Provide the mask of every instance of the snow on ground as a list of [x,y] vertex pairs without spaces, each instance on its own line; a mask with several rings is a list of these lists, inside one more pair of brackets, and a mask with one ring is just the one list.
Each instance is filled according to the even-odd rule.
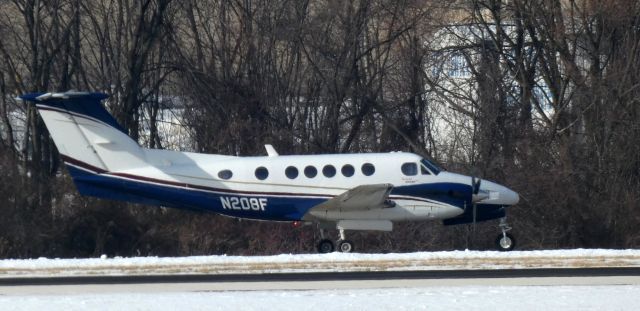
[[[162,287],[160,291],[148,292],[141,290],[92,292],[81,286],[80,291],[64,294],[48,294],[36,286],[36,291],[26,294],[13,293],[9,290],[0,291],[0,310],[293,310],[520,310],[640,310],[640,286],[637,281],[610,284],[632,284],[628,285],[560,285],[537,286],[525,285],[481,285],[470,283],[454,286],[438,283],[434,286],[415,286],[399,280],[397,286],[381,288],[359,288],[296,290],[253,290],[233,291],[187,290],[180,285],[178,292]],[[573,250],[494,252],[469,251],[427,252],[400,254],[315,254],[264,256],[201,256],[174,258],[147,257],[131,258],[55,259],[0,260],[0,278],[91,275],[231,273],[255,273],[345,271],[467,269],[533,268],[564,267],[640,267],[640,250],[577,249]]]
[[623,286],[478,286],[366,289],[293,291],[213,292],[157,293],[119,293],[97,294],[22,296],[0,296],[0,310],[174,310],[424,310],[517,310],[521,311],[534,310],[638,310],[640,306],[640,286],[621,285]]
[[515,251],[511,252],[471,251],[421,252],[416,253],[388,254],[333,253],[327,254],[287,254],[271,256],[224,256],[161,257],[109,258],[71,259],[50,259],[0,260],[0,277],[111,275],[192,274],[259,273],[300,272],[371,271],[482,269],[531,268],[589,267],[640,267],[640,250],[573,249],[568,250]]

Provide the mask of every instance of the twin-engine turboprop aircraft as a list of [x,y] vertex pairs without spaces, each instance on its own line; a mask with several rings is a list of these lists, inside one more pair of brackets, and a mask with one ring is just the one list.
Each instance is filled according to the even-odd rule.
[[88,196],[146,204],[212,212],[234,217],[262,220],[316,223],[323,239],[318,243],[318,252],[325,253],[335,251],[334,243],[325,237],[324,229],[338,229],[341,237],[336,246],[342,252],[353,252],[353,243],[345,238],[345,230],[370,230],[391,231],[395,222],[442,219],[445,225],[462,224],[501,218],[499,226],[502,232],[496,240],[499,250],[512,250],[515,243],[505,219],[505,208],[518,203],[519,195],[508,188],[489,181],[444,171],[429,161],[415,154],[401,152],[381,153],[280,156],[271,145],[266,145],[268,156],[248,157],[203,154],[143,148],[138,145],[103,107],[99,102],[109,96],[101,93],[66,92],[22,95],[21,99],[35,104],[51,135],[80,193]]

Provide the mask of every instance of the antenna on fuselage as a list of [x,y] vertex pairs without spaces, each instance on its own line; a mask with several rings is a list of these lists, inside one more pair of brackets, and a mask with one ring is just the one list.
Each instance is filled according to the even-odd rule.
[[272,157],[279,156],[278,152],[275,149],[271,144],[265,144],[265,148],[269,157]]

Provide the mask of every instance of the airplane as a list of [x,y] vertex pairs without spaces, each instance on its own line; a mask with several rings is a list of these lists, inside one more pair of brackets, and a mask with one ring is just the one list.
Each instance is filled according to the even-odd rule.
[[[267,156],[237,156],[206,154],[144,148],[128,136],[127,132],[100,103],[110,96],[103,93],[69,91],[60,93],[34,93],[22,95],[18,99],[34,104],[42,118],[80,194],[99,198],[166,207],[211,212],[233,217],[257,220],[289,222],[316,225],[320,232],[321,239],[316,246],[319,253],[337,252],[354,252],[354,243],[345,237],[345,230],[392,231],[394,223],[409,221],[442,220],[444,225],[467,224],[500,218],[499,227],[501,231],[496,240],[496,247],[503,252],[515,248],[515,238],[508,232],[511,228],[506,221],[506,209],[519,202],[519,195],[506,187],[490,181],[445,171],[430,161],[416,154],[404,152],[311,155],[279,155],[273,146],[265,145]],[[336,243],[327,238],[325,230],[338,230],[340,238]]]

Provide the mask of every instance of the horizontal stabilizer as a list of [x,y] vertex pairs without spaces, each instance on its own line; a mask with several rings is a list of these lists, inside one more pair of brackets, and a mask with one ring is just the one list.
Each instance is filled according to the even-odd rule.
[[109,97],[109,95],[102,93],[78,92],[72,91],[61,93],[34,93],[22,95],[19,98],[26,101],[35,103],[40,110],[64,111],[74,115],[93,119],[115,128],[125,134],[128,134],[99,102]]
[[64,156],[65,162],[69,165],[96,173],[100,171],[119,171],[148,165],[144,151],[137,143],[128,136],[127,132],[103,106],[100,102],[110,96],[100,93],[68,91],[60,93],[33,93],[20,96],[21,99],[35,105],[48,129],[60,154]]

